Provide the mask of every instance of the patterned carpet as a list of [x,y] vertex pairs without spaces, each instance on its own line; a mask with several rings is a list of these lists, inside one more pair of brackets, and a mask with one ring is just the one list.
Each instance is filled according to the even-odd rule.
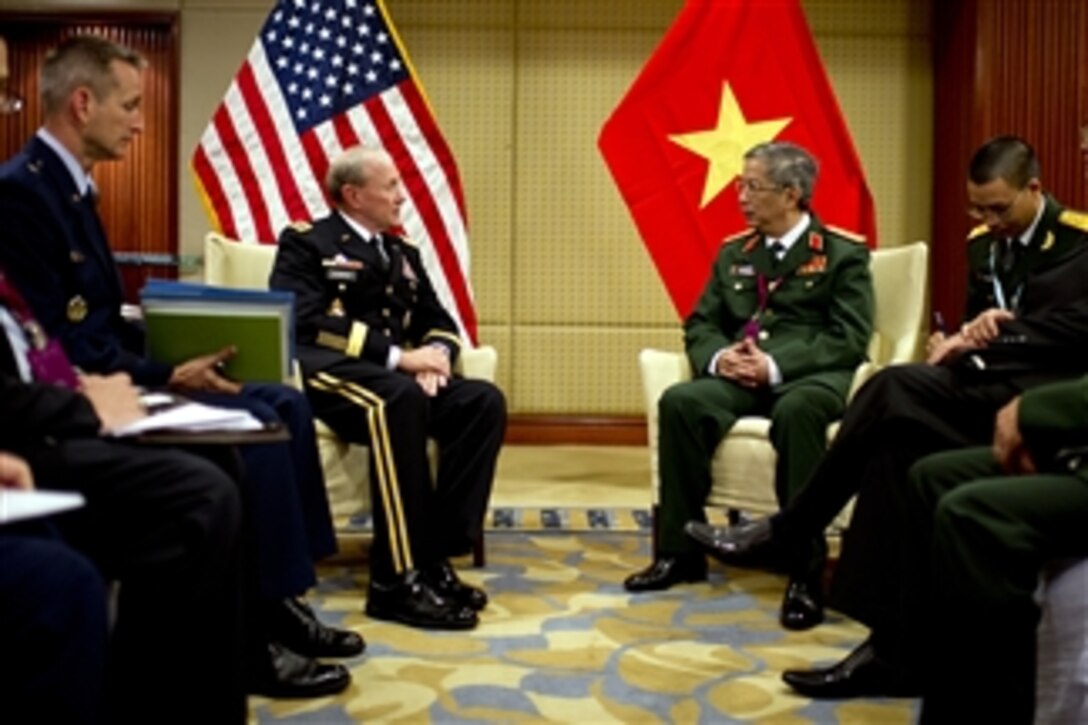
[[622,590],[622,578],[649,561],[649,536],[639,532],[573,530],[593,527],[568,517],[566,531],[525,531],[494,529],[487,534],[488,566],[482,570],[462,569],[464,579],[486,586],[493,600],[477,629],[468,633],[435,633],[369,620],[361,612],[365,587],[365,563],[325,568],[313,599],[324,620],[360,631],[369,642],[366,654],[349,662],[355,684],[338,697],[298,701],[251,700],[251,723],[348,723],[359,722],[452,723],[486,722],[643,723],[908,723],[917,715],[915,700],[815,702],[795,696],[778,680],[781,669],[838,660],[865,636],[861,627],[838,619],[805,633],[786,633],[775,621],[784,582],[774,575],[713,567],[710,583],[678,587],[666,593],[632,596]]

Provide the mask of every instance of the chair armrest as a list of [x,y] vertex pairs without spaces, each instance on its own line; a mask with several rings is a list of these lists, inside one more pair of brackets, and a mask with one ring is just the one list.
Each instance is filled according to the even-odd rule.
[[640,352],[639,360],[645,403],[648,413],[656,416],[657,402],[665,390],[673,384],[691,379],[692,373],[688,360],[684,354],[653,349],[644,349]]
[[672,385],[689,379],[693,376],[687,357],[683,354],[653,349],[644,349],[640,352],[639,361],[646,409],[648,441],[651,460],[650,481],[652,503],[656,505],[659,500],[658,459],[658,401],[666,389]]
[[486,345],[473,348],[463,348],[458,361],[460,370],[465,377],[494,382],[497,368],[497,351],[493,346]]

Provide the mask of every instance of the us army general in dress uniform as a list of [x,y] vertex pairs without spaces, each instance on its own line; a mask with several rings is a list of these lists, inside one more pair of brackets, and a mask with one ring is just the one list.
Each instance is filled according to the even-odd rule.
[[[297,224],[283,231],[270,285],[295,292],[297,353],[315,414],[345,440],[369,445],[371,453],[371,496],[375,533],[370,553],[371,578],[366,613],[420,627],[460,628],[473,627],[487,596],[459,580],[447,559],[470,551],[480,535],[505,426],[505,401],[499,390],[488,382],[465,379],[451,373],[462,345],[455,323],[439,301],[414,245],[387,230],[400,225],[399,208],[405,199],[397,170],[387,152],[356,146],[333,161],[325,185],[338,210],[312,224]],[[438,475],[432,484],[426,449],[428,436],[438,442]]]
[[[704,580],[707,560],[683,530],[689,520],[705,521],[704,505],[711,485],[710,462],[719,442],[740,416],[762,415],[771,417],[771,441],[778,454],[775,486],[779,503],[784,506],[805,481],[826,450],[826,427],[842,414],[856,367],[863,361],[872,329],[873,295],[868,252],[860,237],[822,225],[808,210],[817,168],[807,152],[789,143],[769,143],[748,151],[740,184],[740,203],[753,228],[724,241],[704,293],[684,325],[686,350],[696,379],[670,387],[659,401],[660,503],[655,561],[649,568],[628,578],[624,585],[631,591],[662,589],[681,581]],[[822,618],[817,571],[809,571],[807,556],[793,573],[782,611],[783,623],[793,628],[810,628]],[[813,557],[822,562],[822,541],[813,540]]]

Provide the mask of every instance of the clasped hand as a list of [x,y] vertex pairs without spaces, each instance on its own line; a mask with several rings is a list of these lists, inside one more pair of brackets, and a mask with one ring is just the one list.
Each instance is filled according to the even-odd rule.
[[450,367],[449,356],[445,349],[434,345],[427,345],[419,348],[403,351],[398,364],[399,368],[413,375],[419,385],[429,397],[434,397],[440,390],[448,384],[450,373]]
[[766,353],[762,351],[749,336],[745,339],[726,348],[717,359],[717,374],[728,379],[732,380],[745,387],[753,388],[767,385],[769,381],[769,359]]

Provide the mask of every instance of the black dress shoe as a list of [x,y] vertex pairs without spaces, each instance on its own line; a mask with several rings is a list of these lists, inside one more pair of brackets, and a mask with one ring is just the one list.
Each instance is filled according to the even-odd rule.
[[362,653],[365,648],[365,642],[359,634],[348,630],[335,629],[320,622],[309,605],[295,598],[288,598],[273,606],[268,615],[268,633],[270,638],[281,643],[296,653],[309,657],[351,657]]
[[464,583],[458,576],[451,564],[444,560],[426,569],[425,578],[435,592],[441,596],[476,611],[484,609],[489,601],[487,595],[482,589]]
[[735,526],[725,527],[718,527],[698,521],[689,521],[685,526],[685,532],[692,539],[701,545],[708,554],[727,564],[741,566],[754,566],[772,563],[776,557],[776,547],[769,517],[754,521],[741,523]]
[[668,589],[675,584],[705,581],[707,577],[707,566],[705,557],[701,554],[693,556],[657,556],[648,568],[630,576],[624,582],[625,589],[632,592],[655,591]]
[[365,610],[367,615],[374,618],[399,622],[410,626],[428,629],[464,630],[474,628],[478,623],[478,616],[474,610],[450,599],[440,596],[416,570],[411,570],[392,583],[370,582]]
[[808,630],[824,621],[824,611],[822,603],[822,593],[818,587],[799,579],[791,579],[787,587],[780,610],[780,623],[784,628],[796,631]]
[[899,670],[880,658],[869,639],[842,660],[831,667],[811,670],[786,670],[781,678],[800,694],[816,699],[837,699],[870,696],[913,697],[920,694],[919,689]]
[[268,643],[250,663],[248,692],[278,698],[307,698],[335,694],[345,690],[351,682],[351,675],[343,665],[322,663],[295,653],[278,643]]

